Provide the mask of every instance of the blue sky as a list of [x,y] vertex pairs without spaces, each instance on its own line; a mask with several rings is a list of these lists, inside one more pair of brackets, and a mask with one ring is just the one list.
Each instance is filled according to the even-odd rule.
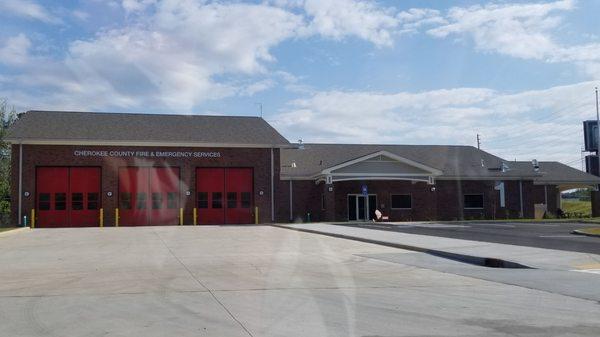
[[558,160],[578,168],[582,142],[581,121],[595,117],[594,87],[600,84],[600,37],[595,28],[600,1],[392,1],[334,0],[281,0],[240,2],[187,0],[77,0],[65,1],[1,0],[0,5],[0,95],[20,110],[41,109],[196,114],[257,115],[262,103],[264,117],[292,141],[325,142],[436,144],[475,144],[476,134],[481,134],[482,148],[510,160]]

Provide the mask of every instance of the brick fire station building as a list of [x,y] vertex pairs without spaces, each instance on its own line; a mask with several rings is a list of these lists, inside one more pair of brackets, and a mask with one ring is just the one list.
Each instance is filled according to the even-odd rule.
[[363,221],[373,219],[376,208],[391,221],[473,219],[534,217],[536,210],[555,213],[560,204],[560,191],[578,187],[598,186],[600,179],[557,162],[520,162],[508,161],[470,146],[318,144],[291,144],[261,117],[204,116],[44,111],[30,111],[21,115],[11,128],[7,139],[12,145],[12,215],[15,223],[47,227],[239,224],[302,221]]

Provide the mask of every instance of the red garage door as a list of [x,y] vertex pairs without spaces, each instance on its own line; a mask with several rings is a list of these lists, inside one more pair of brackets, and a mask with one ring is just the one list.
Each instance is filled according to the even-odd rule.
[[94,167],[39,167],[36,171],[36,193],[37,227],[67,227],[98,226],[99,222],[101,169]]
[[120,224],[127,226],[164,225],[174,225],[178,224],[179,201],[179,168],[167,167],[163,168],[145,167],[123,167],[119,169],[119,200]]
[[253,184],[253,172],[251,168],[229,168],[225,170],[225,188],[226,196],[225,219],[227,224],[247,224],[252,223],[252,206]]
[[252,168],[197,168],[196,173],[196,186],[197,196],[198,220],[198,224],[245,224],[252,223],[253,187],[253,172]]

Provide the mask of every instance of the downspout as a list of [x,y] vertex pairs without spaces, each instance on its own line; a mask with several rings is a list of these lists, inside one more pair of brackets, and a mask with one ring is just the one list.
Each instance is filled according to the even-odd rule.
[[547,185],[544,185],[545,199],[546,210],[548,210],[548,198]]
[[523,198],[522,181],[523,180],[519,180],[519,185],[520,203],[520,217],[523,218],[524,216]]
[[22,219],[22,169],[23,163],[22,159],[23,155],[22,141],[20,141],[19,146],[19,169],[18,190],[18,225],[20,226],[23,224]]
[[293,220],[293,192],[292,181],[290,178],[289,183],[289,210],[290,212],[289,219],[291,223]]
[[274,151],[272,147],[270,152],[271,158],[271,194],[270,192],[271,198],[271,222],[275,222],[274,213],[274,208],[275,210],[274,203]]

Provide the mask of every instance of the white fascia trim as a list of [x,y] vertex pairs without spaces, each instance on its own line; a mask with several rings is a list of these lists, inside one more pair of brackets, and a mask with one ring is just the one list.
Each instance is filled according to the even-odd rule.
[[534,180],[534,185],[572,185],[591,186],[595,186],[600,183],[600,181],[595,182],[585,181],[546,181],[542,182]]
[[436,176],[441,175],[443,172],[439,170],[422,164],[400,156],[394,154],[387,151],[379,151],[374,153],[351,160],[323,170],[322,169],[321,173],[326,175],[332,173],[332,171],[355,164],[359,162],[363,161],[382,155],[393,159],[398,161],[418,168],[426,171]]
[[292,147],[292,145],[282,144],[254,144],[232,143],[213,143],[191,142],[169,142],[147,141],[132,141],[84,140],[40,140],[32,139],[22,140],[13,138],[9,138],[4,141],[14,144],[21,143],[25,145],[61,145],[84,146],[146,146],[169,147],[210,147],[233,148],[285,148]]
[[337,177],[363,177],[367,176],[372,177],[405,177],[426,176],[430,176],[428,175],[419,174],[399,173],[333,173],[332,176]]
[[333,178],[333,182],[345,181],[366,180],[394,180],[413,181],[424,182],[428,183],[429,179],[410,178],[406,177],[362,177],[356,176],[358,177],[346,178]]
[[512,181],[514,180],[518,181],[519,180],[534,180],[534,179],[539,177],[540,176],[518,177],[503,177],[499,176],[493,177],[462,177],[456,176],[458,177],[436,177],[437,180],[479,180],[483,181],[492,180]]

